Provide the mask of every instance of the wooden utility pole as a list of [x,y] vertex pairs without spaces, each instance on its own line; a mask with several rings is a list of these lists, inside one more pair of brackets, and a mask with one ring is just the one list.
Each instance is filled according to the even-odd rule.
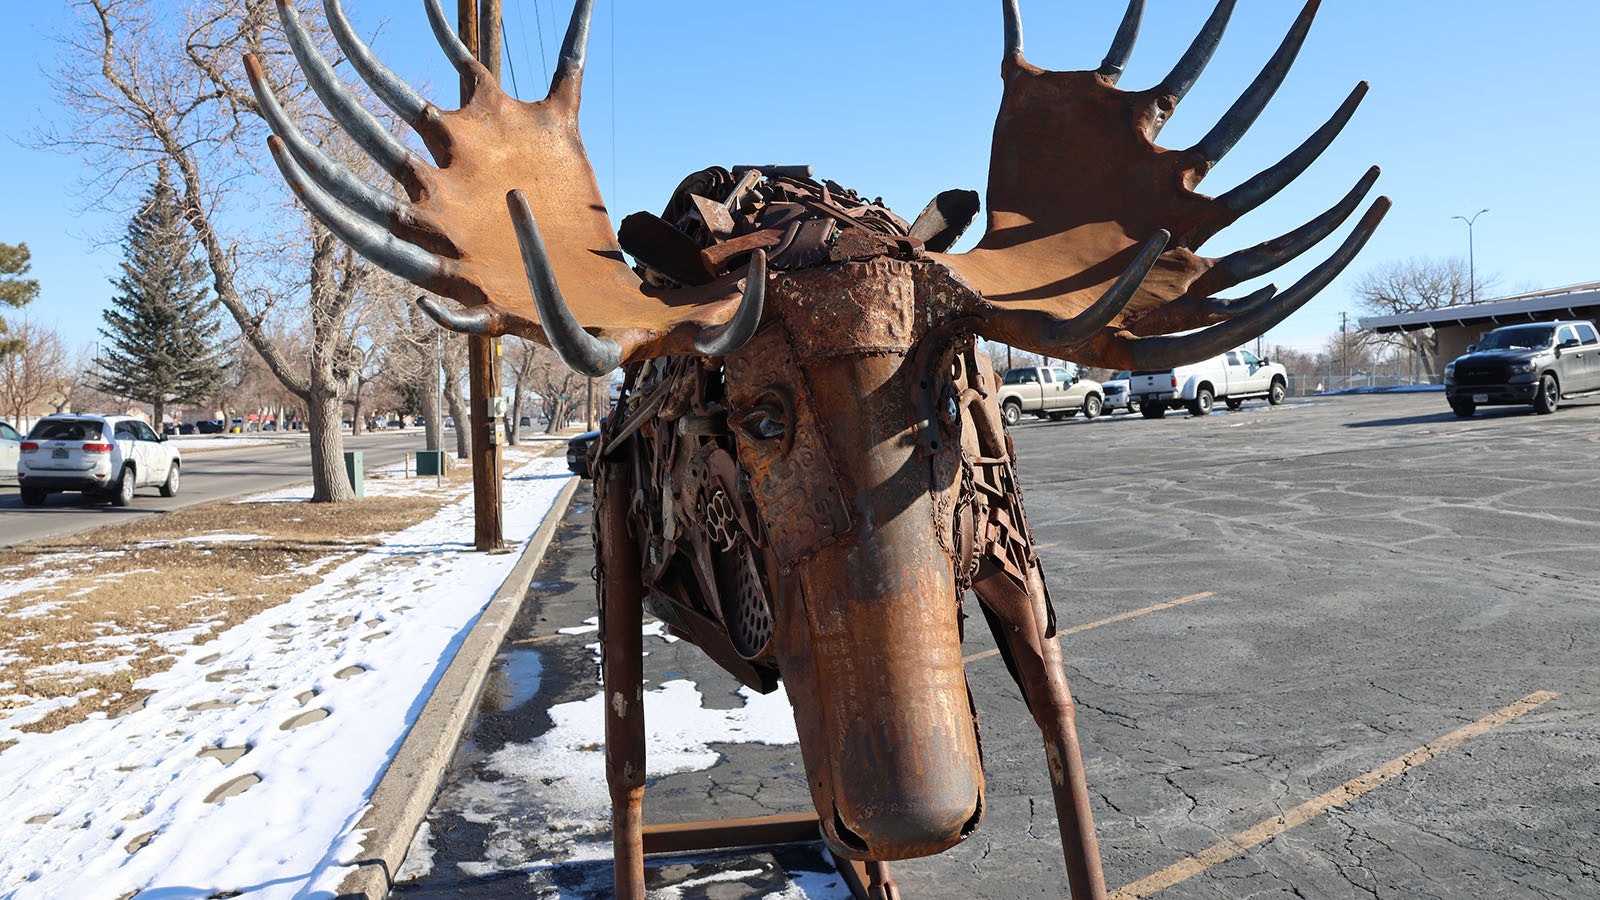
[[[471,430],[471,450],[475,505],[475,548],[491,552],[504,550],[501,486],[502,467],[500,440],[503,430],[496,402],[501,397],[500,338],[468,335]],[[474,50],[479,60],[497,80],[500,67],[501,0],[458,0],[458,29],[463,43]],[[468,101],[469,85],[464,75],[461,86],[462,104]]]

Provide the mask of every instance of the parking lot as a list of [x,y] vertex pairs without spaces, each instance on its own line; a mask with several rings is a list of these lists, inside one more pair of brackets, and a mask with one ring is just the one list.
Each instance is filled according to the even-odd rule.
[[[1123,414],[1055,423],[1026,421],[1013,430],[1031,519],[1060,619],[1108,883],[1117,898],[1571,898],[1600,896],[1600,592],[1594,572],[1600,551],[1600,401],[1576,401],[1545,417],[1506,407],[1457,420],[1437,393],[1323,398],[1151,421]],[[1067,896],[1040,741],[979,617],[968,620],[968,670],[979,710],[988,780],[986,818],[972,839],[940,856],[892,866],[906,898]],[[727,742],[715,767],[656,778],[645,795],[648,820],[667,821],[799,811],[807,802],[795,748]],[[550,631],[592,613],[585,542],[574,534],[527,617]],[[651,683],[690,673],[709,706],[740,705],[734,684],[685,645],[646,640]],[[592,634],[546,649],[542,705],[593,693]],[[573,884],[587,881],[601,897],[609,866],[593,863],[584,878],[557,877],[564,897],[589,897]],[[479,739],[483,754],[549,726],[534,716],[521,736]],[[436,810],[435,834],[449,831],[460,812]],[[536,796],[537,782],[520,792],[496,774],[502,794]]]

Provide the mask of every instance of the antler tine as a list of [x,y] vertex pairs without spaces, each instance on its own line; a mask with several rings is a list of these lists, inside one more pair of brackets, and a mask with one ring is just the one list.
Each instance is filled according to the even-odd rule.
[[419,157],[398,141],[346,88],[314,45],[300,22],[298,13],[287,0],[277,0],[277,7],[290,45],[307,77],[308,82],[340,126],[395,179],[409,185],[414,179],[415,172],[424,165]]
[[1129,4],[1110,48],[1097,72],[1114,86],[1118,82],[1135,45],[1143,13],[1144,0],[1130,0]]
[[376,223],[399,214],[406,205],[397,198],[370,185],[358,177],[342,164],[330,158],[312,143],[286,114],[266,80],[259,60],[252,54],[246,54],[244,60],[248,79],[270,129],[283,140],[290,154],[311,179],[324,189],[338,202],[364,218]]
[[1272,299],[1277,293],[1276,285],[1269,284],[1242,297],[1232,298],[1211,297],[1206,300],[1206,307],[1212,314],[1229,319],[1235,318],[1255,311]]
[[586,51],[593,11],[593,0],[579,0],[574,6],[548,95],[552,95],[569,90],[575,92],[580,91],[586,56]]
[[1131,350],[1131,369],[1163,369],[1216,355],[1258,336],[1279,323],[1310,300],[1344,269],[1365,244],[1391,206],[1389,197],[1379,197],[1369,208],[1353,232],[1332,255],[1271,302],[1245,315],[1197,332],[1171,337],[1134,338]]
[[1361,81],[1351,92],[1331,117],[1298,147],[1279,162],[1217,198],[1218,203],[1235,214],[1242,215],[1254,209],[1275,195],[1307,169],[1331,144],[1351,118],[1370,87],[1366,81]]
[[1235,0],[1220,0],[1196,38],[1168,75],[1155,89],[1155,93],[1172,96],[1174,103],[1181,101],[1205,68],[1219,43],[1235,5]]
[[453,332],[485,336],[497,336],[504,333],[498,326],[498,316],[488,308],[478,307],[458,310],[450,309],[431,297],[424,295],[418,297],[415,302],[424,313],[437,324]]
[[617,342],[587,334],[563,299],[530,206],[521,190],[512,190],[506,198],[520,248],[524,266],[540,321],[551,347],[568,367],[586,376],[599,376],[611,371],[620,364],[623,349]]
[[448,261],[396,237],[373,223],[354,215],[307,176],[290,153],[281,137],[274,135],[268,138],[269,147],[280,170],[296,196],[336,235],[365,257],[396,276],[420,285],[438,284],[451,274]]
[[1004,32],[1005,50],[1003,62],[1009,64],[1020,64],[1023,60],[1023,37],[1018,0],[1002,0],[1004,23]]
[[451,64],[473,89],[484,81],[491,79],[488,71],[455,32],[438,0],[425,0],[426,13],[437,41]]
[[1251,84],[1216,124],[1191,150],[1213,166],[1227,153],[1253,124],[1286,76],[1304,42],[1322,0],[1308,0],[1283,41]]
[[737,350],[753,337],[760,323],[764,308],[767,272],[767,258],[764,250],[757,249],[752,256],[747,269],[746,282],[739,307],[728,322],[704,330],[694,340],[695,349],[706,356],[724,356]]
[[1172,235],[1162,228],[1156,231],[1146,242],[1120,276],[1095,303],[1077,315],[1066,319],[1055,318],[1043,331],[1042,340],[1050,346],[1067,346],[1080,343],[1097,333],[1114,319],[1128,304],[1165,249]]
[[336,41],[353,67],[369,87],[399,118],[408,123],[416,123],[421,117],[428,103],[415,89],[380,62],[367,45],[356,33],[344,12],[340,0],[325,0],[325,10],[329,24]]
[[1233,285],[1273,270],[1292,260],[1336,230],[1354,210],[1376,181],[1381,170],[1373,165],[1349,192],[1337,204],[1298,228],[1278,237],[1221,258],[1211,272],[1198,281],[1196,287],[1206,290],[1205,284],[1213,282],[1212,275],[1220,275],[1222,279],[1218,287]]

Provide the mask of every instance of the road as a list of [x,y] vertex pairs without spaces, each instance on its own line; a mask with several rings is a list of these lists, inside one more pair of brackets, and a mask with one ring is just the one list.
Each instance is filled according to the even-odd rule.
[[[305,435],[287,434],[269,439],[216,437],[179,439],[182,455],[182,480],[178,496],[164,499],[154,487],[140,489],[130,507],[118,508],[101,499],[89,499],[76,492],[51,494],[43,507],[25,507],[15,486],[0,487],[0,546],[10,546],[51,537],[69,535],[135,517],[162,514],[198,504],[310,482],[311,476],[309,454]],[[364,467],[371,468],[400,464],[407,453],[423,448],[422,431],[386,431],[345,437],[345,450],[362,452]]]
[[[1504,408],[1457,420],[1437,394],[1337,398],[1150,421],[1124,415],[1013,428],[1029,512],[1060,620],[1107,880],[1115,900],[1366,899],[1495,897],[1535,900],[1600,896],[1600,589],[1594,566],[1600,520],[1600,401],[1577,401],[1546,417]],[[585,825],[536,763],[556,705],[595,696],[594,633],[580,627],[594,613],[591,548],[579,504],[537,577],[477,726],[430,818],[433,871],[400,897],[609,897],[604,824]],[[906,898],[1067,896],[1041,744],[979,618],[967,628],[968,677],[981,718],[987,789],[985,821],[967,842],[941,855],[892,865]],[[729,737],[713,767],[653,777],[644,802],[649,821],[682,821],[806,810],[809,801],[796,750]],[[657,859],[650,884],[684,898],[789,896],[785,873],[805,873],[815,860],[766,852]],[[645,638],[647,684],[690,677],[710,708],[742,706],[735,684],[688,644]]]

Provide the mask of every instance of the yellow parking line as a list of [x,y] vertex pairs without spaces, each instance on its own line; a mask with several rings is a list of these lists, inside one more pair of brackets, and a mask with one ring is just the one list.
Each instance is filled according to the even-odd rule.
[[1442,753],[1531,711],[1558,696],[1556,692],[1540,691],[1529,695],[1498,711],[1413,750],[1288,811],[1280,816],[1265,820],[1183,861],[1116,890],[1110,894],[1108,900],[1139,900],[1176,884],[1234,857],[1330,810],[1347,804]]
[[[1086,631],[1106,625],[1115,623],[1213,596],[1215,592],[1207,591],[1105,618],[1096,621],[1059,630],[1058,635],[1065,636]],[[979,652],[963,658],[963,664],[969,664],[975,661],[988,658],[1000,654],[997,648]]]

